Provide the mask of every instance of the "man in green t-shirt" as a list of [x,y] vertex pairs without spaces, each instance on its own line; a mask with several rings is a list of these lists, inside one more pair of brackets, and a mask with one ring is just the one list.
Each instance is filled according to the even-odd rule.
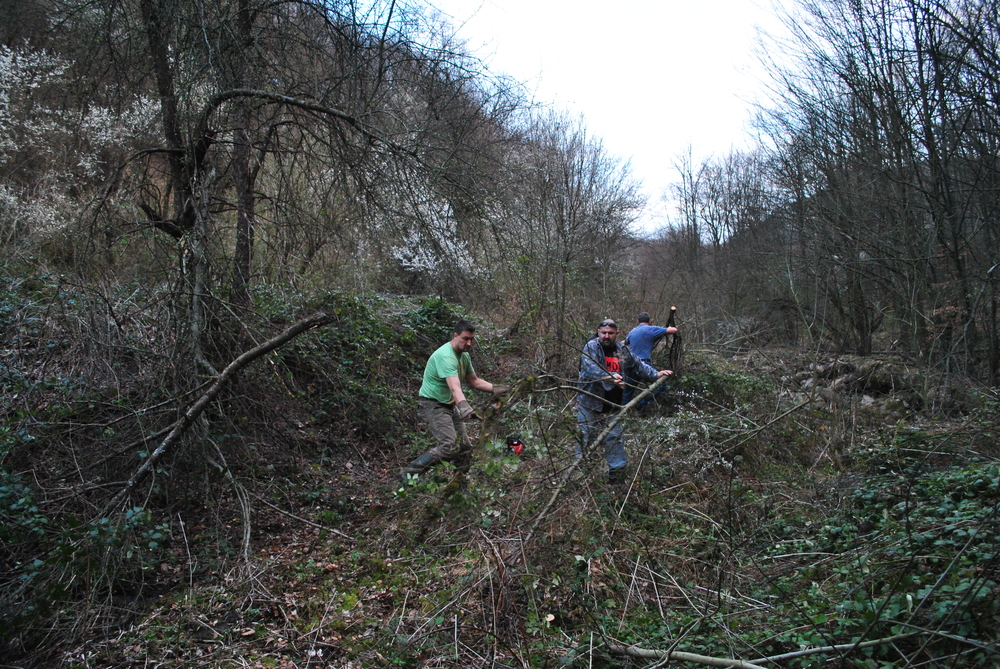
[[497,395],[508,391],[509,387],[492,384],[478,377],[474,371],[469,353],[474,342],[475,326],[461,319],[455,326],[452,340],[438,348],[427,360],[418,399],[418,414],[426,423],[437,445],[413,461],[401,470],[398,478],[404,484],[430,467],[443,461],[451,462],[461,471],[467,471],[471,464],[471,442],[468,437],[464,422],[474,411],[464,395],[461,383],[463,379],[472,388]]

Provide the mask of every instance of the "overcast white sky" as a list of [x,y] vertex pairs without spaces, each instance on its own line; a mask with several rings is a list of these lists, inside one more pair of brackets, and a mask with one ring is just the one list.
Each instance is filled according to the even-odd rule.
[[752,103],[764,95],[761,70],[755,55],[758,24],[773,33],[780,26],[768,0],[429,0],[453,21],[461,38],[496,72],[504,72],[528,84],[538,102],[584,115],[590,134],[602,138],[607,151],[631,161],[633,173],[642,180],[651,205],[639,226],[650,231],[663,223],[660,196],[675,179],[677,158],[691,150],[695,160],[750,146]]

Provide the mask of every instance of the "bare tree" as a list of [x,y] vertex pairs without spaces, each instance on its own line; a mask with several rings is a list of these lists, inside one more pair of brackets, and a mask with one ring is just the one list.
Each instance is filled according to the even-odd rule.
[[785,53],[786,65],[772,67],[779,85],[780,101],[764,123],[776,145],[777,181],[786,191],[789,230],[797,240],[799,284],[819,287],[818,320],[826,334],[842,347],[870,352],[877,331],[927,359],[975,371],[992,353],[992,338],[984,351],[980,332],[992,333],[996,327],[987,309],[985,272],[997,262],[995,251],[981,243],[994,235],[994,199],[988,196],[996,184],[995,103],[983,58],[997,39],[989,3],[879,0],[848,4],[815,0],[801,3],[802,13],[788,22],[799,50]]
[[[496,247],[503,253],[512,284],[517,285],[522,317],[561,345],[581,333],[569,333],[569,320],[574,313],[588,323],[595,317],[617,313],[628,300],[624,286],[634,266],[625,261],[633,244],[631,225],[644,204],[628,164],[609,155],[598,140],[589,136],[581,120],[554,114],[532,119],[523,134],[523,143],[512,164],[513,176],[506,195],[506,209],[496,227]],[[558,357],[558,347],[551,354]]]
[[[211,5],[178,0],[133,0],[95,5],[70,1],[47,6],[54,28],[48,39],[79,82],[73,91],[91,110],[104,103],[111,124],[140,108],[155,124],[103,155],[107,180],[90,179],[94,205],[78,220],[93,251],[102,245],[90,232],[104,230],[105,241],[144,237],[148,229],[165,235],[148,241],[167,274],[176,277],[176,369],[178,387],[190,386],[199,366],[211,369],[216,342],[206,340],[209,322],[230,308],[249,306],[254,277],[293,280],[309,271],[324,278],[344,266],[353,281],[392,276],[399,257],[416,248],[439,259],[451,257],[452,247],[476,235],[497,163],[490,152],[510,138],[505,119],[521,104],[515,85],[490,77],[478,61],[465,55],[446,27],[423,15],[417,8],[390,1],[367,4],[320,0],[273,4],[253,0]],[[461,286],[454,269],[436,286]],[[89,51],[79,47],[94,33],[102,36]]]

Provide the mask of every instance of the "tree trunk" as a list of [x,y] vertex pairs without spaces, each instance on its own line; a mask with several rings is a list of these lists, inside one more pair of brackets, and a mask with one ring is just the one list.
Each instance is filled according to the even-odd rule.
[[[232,299],[237,306],[247,308],[251,302],[249,289],[251,278],[254,235],[254,178],[250,167],[251,155],[251,103],[249,98],[242,97],[236,100],[236,125],[234,129],[233,172],[237,209],[236,236],[233,263],[232,286]],[[238,20],[242,57],[238,59],[236,89],[249,86],[247,61],[253,45],[253,23],[249,0],[240,0]]]

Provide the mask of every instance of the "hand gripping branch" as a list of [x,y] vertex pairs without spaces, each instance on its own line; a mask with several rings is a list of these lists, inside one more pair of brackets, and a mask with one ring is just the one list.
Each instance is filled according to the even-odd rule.
[[[667,350],[668,356],[668,369],[676,372],[679,366],[682,349],[682,340],[679,332],[671,335],[672,338]],[[676,327],[676,318],[677,306],[671,306],[667,322],[667,327]]]

